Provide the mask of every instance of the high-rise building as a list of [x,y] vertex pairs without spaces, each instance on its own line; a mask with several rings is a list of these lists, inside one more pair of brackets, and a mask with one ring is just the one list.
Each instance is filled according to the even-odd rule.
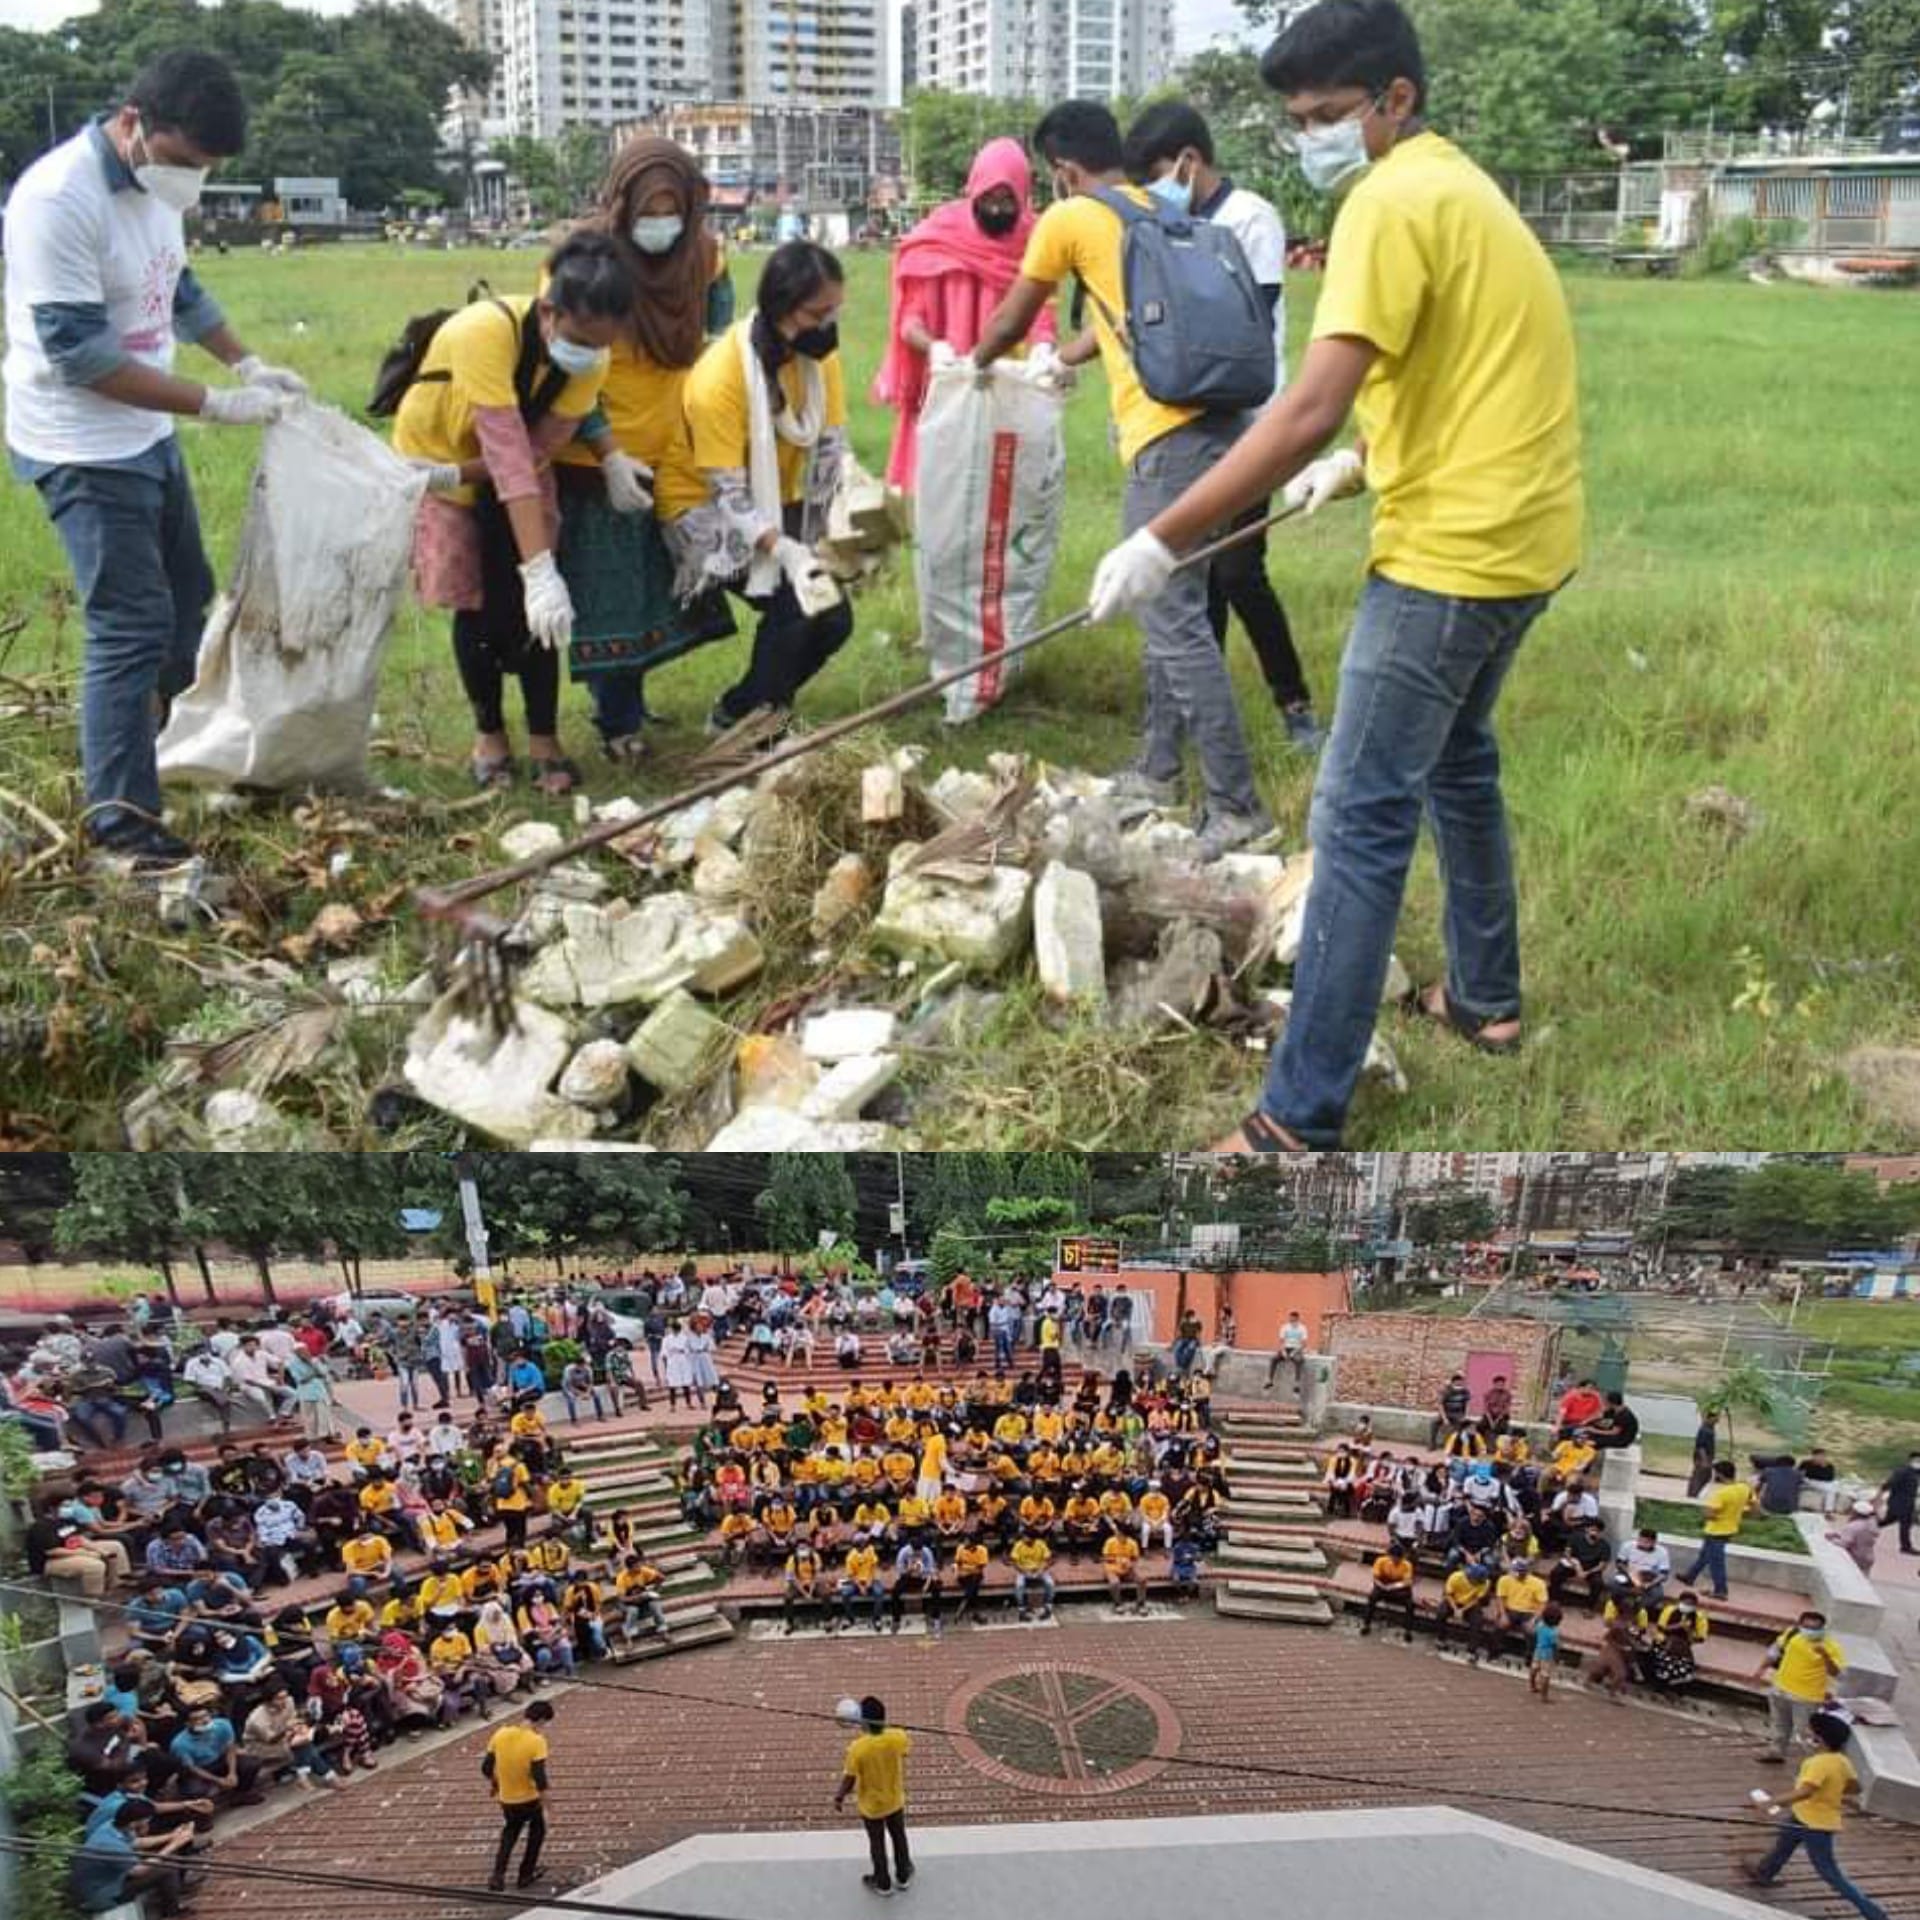
[[1173,0],[916,0],[915,84],[940,91],[1047,102],[1071,98],[1107,100],[1146,93],[1166,82],[1174,63]]
[[847,210],[865,204],[886,204],[899,197],[902,146],[897,116],[872,108],[803,109],[727,102],[675,106],[649,124],[689,150],[713,187],[716,206],[737,209],[759,201],[796,202],[807,208]]
[[917,68],[917,53],[919,0],[906,0],[897,17],[896,28],[899,68],[899,98],[902,102],[919,84]]
[[714,42],[720,57],[704,98],[741,100],[754,107],[886,107],[893,93],[893,73],[889,53],[891,0],[715,0]]
[[506,114],[515,133],[550,139],[571,126],[609,127],[629,123],[671,102],[710,97],[715,66],[715,27],[722,20],[713,0],[449,0],[494,8],[499,16],[500,82]]

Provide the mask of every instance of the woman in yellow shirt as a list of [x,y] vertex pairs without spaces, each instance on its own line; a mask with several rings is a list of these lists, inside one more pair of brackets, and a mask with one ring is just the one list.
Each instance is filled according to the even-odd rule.
[[[455,657],[475,718],[474,779],[485,788],[510,784],[514,773],[501,700],[506,673],[518,677],[526,707],[530,773],[541,792],[562,793],[579,782],[557,739],[558,659],[571,637],[574,609],[556,562],[557,503],[549,460],[586,422],[605,378],[609,348],[629,319],[633,295],[623,266],[605,235],[579,234],[562,243],[546,262],[546,287],[539,297],[476,302],[448,317],[435,332],[395,414],[394,449],[431,471],[414,538],[414,581],[422,603],[452,610]],[[638,508],[639,482],[608,433],[595,440],[608,483]]]
[[808,241],[777,247],[762,272],[753,313],[709,346],[685,383],[684,404],[688,436],[704,494],[698,499],[676,499],[662,486],[657,506],[683,600],[719,584],[743,598],[760,616],[748,670],[719,700],[709,719],[710,730],[727,730],[762,709],[785,721],[800,690],[842,646],[852,631],[852,612],[811,549],[822,534],[845,454],[846,407],[836,321],[844,298],[844,272],[832,253]]
[[683,388],[709,337],[724,330],[733,316],[732,290],[716,238],[708,228],[709,185],[692,156],[669,139],[648,134],[627,142],[612,159],[596,214],[583,229],[607,234],[635,295],[630,317],[611,344],[607,375],[587,434],[558,451],[555,468],[561,508],[559,564],[576,609],[569,672],[588,685],[605,750],[615,762],[634,762],[642,756],[646,668],[736,631],[723,595],[713,591],[683,607],[673,593],[674,569],[654,511],[624,512],[587,440],[602,421],[619,449],[650,476],[652,494],[693,505],[705,495],[684,431]]

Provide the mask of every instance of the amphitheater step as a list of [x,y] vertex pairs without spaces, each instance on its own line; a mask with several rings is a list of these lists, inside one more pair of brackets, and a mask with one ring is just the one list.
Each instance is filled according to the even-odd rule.
[[1324,1572],[1327,1565],[1325,1557],[1315,1546],[1286,1547],[1240,1542],[1229,1539],[1220,1548],[1214,1558],[1222,1566],[1243,1567],[1265,1567],[1305,1572]]
[[1328,1605],[1311,1586],[1260,1585],[1230,1580],[1214,1588],[1214,1601],[1217,1614],[1290,1624],[1320,1626],[1330,1625],[1333,1616]]

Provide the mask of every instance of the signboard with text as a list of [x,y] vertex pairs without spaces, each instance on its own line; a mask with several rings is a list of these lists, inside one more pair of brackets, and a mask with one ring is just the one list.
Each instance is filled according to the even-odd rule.
[[1059,1240],[1056,1267],[1062,1273],[1117,1274],[1120,1268],[1120,1245],[1116,1240],[1084,1237],[1070,1237]]

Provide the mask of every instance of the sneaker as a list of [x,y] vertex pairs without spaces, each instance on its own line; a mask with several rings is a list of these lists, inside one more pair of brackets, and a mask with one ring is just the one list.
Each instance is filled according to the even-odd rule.
[[898,1875],[896,1881],[897,1890],[903,1892],[910,1886],[915,1876],[915,1870],[911,1869]]
[[492,1892],[505,1892],[505,1882],[503,1877],[499,1875],[494,1875],[489,1878],[487,1885]]
[[1274,823],[1263,809],[1253,814],[1222,812],[1210,813],[1200,826],[1198,834],[1199,856],[1203,863],[1210,863],[1227,853],[1259,841],[1272,832]]
[[195,857],[190,844],[156,823],[144,821],[134,821],[94,834],[94,844],[103,857],[136,873],[160,871],[184,865]]
[[1128,768],[1114,780],[1108,796],[1122,821],[1154,811],[1179,807],[1183,800],[1181,785],[1177,779],[1158,780],[1135,768]]
[[881,1897],[891,1897],[894,1892],[892,1884],[882,1884],[870,1873],[862,1876],[861,1883],[867,1890]]
[[1318,755],[1324,746],[1327,732],[1317,720],[1310,706],[1300,705],[1281,709],[1281,715],[1290,746],[1295,750],[1309,756]]

